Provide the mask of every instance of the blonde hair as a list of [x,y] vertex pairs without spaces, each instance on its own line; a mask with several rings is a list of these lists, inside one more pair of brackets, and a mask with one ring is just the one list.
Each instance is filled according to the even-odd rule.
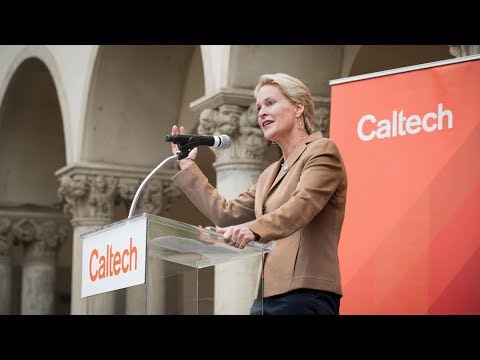
[[314,133],[314,124],[315,108],[312,96],[310,91],[303,82],[298,79],[283,73],[277,73],[275,74],[265,74],[261,76],[259,82],[254,91],[255,98],[261,88],[266,85],[277,85],[288,99],[293,103],[299,102],[304,105],[304,110],[303,115],[305,128],[308,134]]

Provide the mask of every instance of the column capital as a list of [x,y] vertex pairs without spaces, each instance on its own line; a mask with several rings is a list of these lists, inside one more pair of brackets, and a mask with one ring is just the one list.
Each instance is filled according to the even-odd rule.
[[66,224],[61,222],[59,223],[54,220],[34,220],[26,218],[17,221],[13,226],[13,233],[15,238],[15,242],[23,244],[25,248],[25,254],[27,259],[50,257],[54,257],[58,249],[68,236],[69,226]]
[[[140,195],[136,210],[136,213],[143,212],[156,215],[166,216],[169,210],[175,201],[181,195],[181,191],[172,181],[173,176],[176,174],[177,170],[167,170],[159,172],[152,178],[148,182]],[[151,170],[139,178],[125,177],[119,179],[117,200],[115,201],[124,203],[128,211],[138,188],[144,179]]]
[[2,205],[0,208],[0,242],[3,235],[15,244],[22,244],[25,248],[26,257],[50,257],[56,254],[59,247],[65,240],[71,230],[68,216],[62,213],[60,209],[54,207],[27,205],[12,206]]
[[12,222],[9,218],[1,217],[0,218],[0,256],[5,256],[9,255],[12,247],[13,241],[13,235],[11,231]]
[[115,193],[118,180],[114,177],[102,175],[90,175],[79,173],[61,175],[60,186],[58,190],[58,195],[64,205],[64,211],[76,218],[100,218],[108,221],[112,216]]
[[151,214],[165,216],[169,213],[168,212],[176,200],[181,196],[182,192],[176,185],[172,183],[171,179],[152,179],[146,187],[143,194],[140,197],[138,206],[138,210]]
[[[73,216],[72,222],[75,226],[81,224],[95,224],[100,226],[109,222],[113,216],[113,208],[115,204],[124,203],[128,210],[139,186],[145,177],[150,173],[152,169],[122,166],[96,163],[82,162],[59,169],[56,174],[60,181],[58,194],[63,203],[64,211]],[[154,190],[148,190],[152,187],[149,183],[140,198],[139,208],[146,212],[159,214],[169,207],[167,203],[158,204],[158,196],[151,195],[161,187],[166,193],[162,195],[161,201],[167,202],[173,200],[172,192],[170,188],[171,180],[177,171],[170,169],[166,169],[158,172],[151,181]],[[153,199],[151,205],[147,205],[150,201],[145,199],[149,196]],[[158,180],[162,185],[158,185]]]
[[225,164],[240,163],[263,163],[263,155],[267,149],[267,143],[258,124],[256,107],[255,103],[251,103],[248,107],[238,105],[226,104],[222,104],[216,109],[203,109],[199,118],[198,134],[211,134],[218,135],[225,134],[230,136],[232,140],[232,144],[229,149],[221,149],[211,148],[217,158],[214,166],[221,166]]
[[117,189],[118,179],[115,175],[115,171],[106,165],[91,163],[79,163],[62,168],[55,173],[60,182],[60,186],[57,193],[63,204],[63,208],[65,212],[73,216],[73,220],[83,219],[88,222],[89,218],[108,222],[111,218]]

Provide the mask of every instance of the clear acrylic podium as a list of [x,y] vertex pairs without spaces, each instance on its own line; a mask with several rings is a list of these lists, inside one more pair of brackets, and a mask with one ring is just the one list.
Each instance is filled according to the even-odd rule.
[[[87,314],[103,314],[97,309],[104,309],[106,305],[97,306],[102,303],[115,308],[113,314],[198,315],[233,314],[248,315],[255,299],[256,304],[262,304],[263,294],[261,272],[265,252],[274,251],[275,243],[263,244],[254,242],[241,249],[226,245],[220,233],[169,219],[144,213],[81,235],[82,241],[93,241],[114,232],[122,233],[122,229],[130,222],[138,220],[146,222],[145,283],[86,297],[87,307]],[[259,314],[263,313],[260,306]]]

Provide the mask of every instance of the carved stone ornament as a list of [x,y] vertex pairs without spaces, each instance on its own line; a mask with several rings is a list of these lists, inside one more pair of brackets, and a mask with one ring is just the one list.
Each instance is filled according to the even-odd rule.
[[88,200],[88,204],[90,208],[95,214],[99,214],[102,216],[109,216],[112,214],[114,202],[115,193],[118,181],[118,179],[110,176],[101,175],[97,175],[90,178],[92,184],[91,189]]
[[262,161],[268,143],[265,139],[263,133],[258,124],[257,115],[256,104],[252,103],[248,109],[237,105],[221,105],[218,110],[208,109],[204,109],[201,113],[199,119],[199,125],[197,130],[200,135],[207,134],[221,135],[225,134],[230,136],[232,140],[232,144],[229,149],[221,149],[211,148],[215,155],[217,163],[230,163],[233,161],[246,161],[244,160]]
[[53,220],[49,220],[43,221],[27,219],[22,219],[15,222],[13,226],[13,232],[16,243],[25,245],[26,256],[33,257],[54,256],[57,250],[67,237],[68,231],[68,226],[62,223],[58,223]]
[[0,218],[0,255],[4,255],[5,256],[9,254],[10,252],[13,241],[13,239],[11,231],[11,226],[12,222],[10,219],[6,218]]
[[117,203],[123,202],[128,210],[130,207],[136,192],[141,182],[139,179],[123,179],[123,178],[119,180],[118,189],[118,195],[116,199]]
[[45,245],[42,245],[46,248],[56,249],[57,248],[64,243],[68,233],[68,227],[64,224],[57,224],[54,220],[49,220],[43,222],[39,224],[38,228],[38,233],[37,237],[39,241]]
[[22,219],[15,222],[13,226],[13,232],[16,245],[21,243],[25,244],[29,244],[33,242],[36,238],[37,232],[37,224],[33,221],[29,219]]
[[[114,206],[123,203],[128,211],[139,186],[151,169],[139,170],[128,167],[123,168],[106,166],[92,163],[72,166],[60,177],[60,185],[58,191],[58,195],[63,204],[64,212],[73,216],[72,222],[109,222],[113,219]],[[154,178],[150,180],[140,197],[136,212],[141,211],[161,215],[170,207],[172,202],[180,195],[180,190],[173,185],[171,180],[176,171],[164,170],[156,174]]]
[[315,112],[314,124],[314,128],[319,130],[321,131],[323,136],[325,137],[329,137],[330,125],[330,112],[329,108],[325,107],[319,107]]
[[262,160],[267,149],[268,142],[265,138],[263,132],[258,123],[258,112],[256,107],[256,103],[252,103],[246,111],[242,113],[240,120],[240,137],[239,142],[241,145],[238,152],[242,155],[240,156],[249,159]]
[[178,187],[169,180],[157,179],[154,178],[149,182],[144,190],[144,192],[140,197],[137,211],[144,212],[151,214],[165,216],[174,203],[182,193]]
[[112,176],[76,174],[74,175],[63,175],[60,181],[60,186],[57,194],[64,203],[64,211],[76,217],[87,217],[110,218],[113,210],[114,200],[116,193],[118,180]]

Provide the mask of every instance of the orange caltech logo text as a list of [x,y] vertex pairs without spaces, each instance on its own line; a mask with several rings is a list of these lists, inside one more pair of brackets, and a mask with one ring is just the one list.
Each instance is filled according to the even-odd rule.
[[103,279],[109,277],[118,276],[121,272],[126,273],[137,269],[138,255],[136,246],[133,246],[133,241],[130,236],[129,248],[124,249],[114,250],[112,245],[107,245],[104,254],[99,254],[99,250],[95,248],[91,251],[89,258],[89,275],[92,282],[94,282],[98,279]]

